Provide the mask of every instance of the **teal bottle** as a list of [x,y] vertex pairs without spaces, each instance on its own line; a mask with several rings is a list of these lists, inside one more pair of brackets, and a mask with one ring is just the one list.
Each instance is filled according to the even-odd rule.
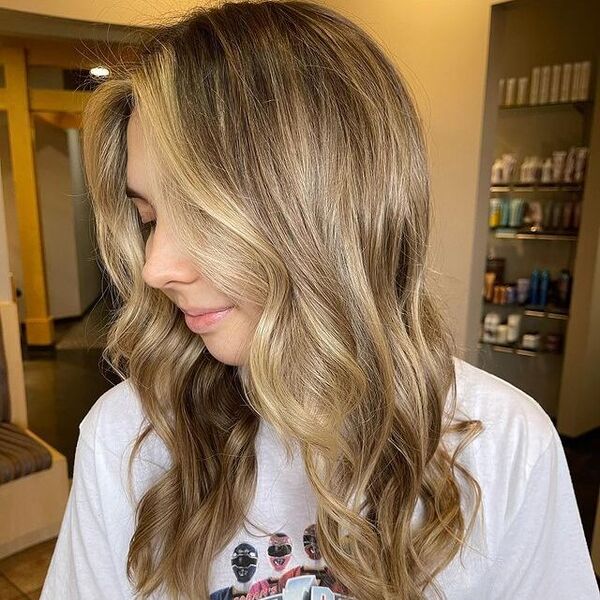
[[543,306],[547,306],[548,296],[548,292],[550,284],[550,274],[548,269],[543,269],[541,276],[539,292],[539,304]]
[[540,273],[537,268],[532,271],[530,279],[529,304],[534,305],[539,305],[540,281]]

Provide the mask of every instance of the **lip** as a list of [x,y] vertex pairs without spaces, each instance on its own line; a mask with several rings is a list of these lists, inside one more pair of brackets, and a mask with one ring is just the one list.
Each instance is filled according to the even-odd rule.
[[232,311],[233,307],[227,307],[227,308],[209,312],[205,312],[194,316],[184,311],[186,324],[194,333],[204,333],[210,330],[214,326],[228,315]]
[[200,316],[206,314],[218,312],[226,310],[232,307],[227,306],[223,307],[217,307],[213,309],[194,309],[186,310],[180,307],[180,310],[186,314],[193,317]]

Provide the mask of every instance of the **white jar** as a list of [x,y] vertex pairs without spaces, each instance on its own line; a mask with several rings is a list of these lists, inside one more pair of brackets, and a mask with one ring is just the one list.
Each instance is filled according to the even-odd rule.
[[498,324],[496,328],[496,343],[501,344],[505,344],[507,343],[507,339],[508,327],[506,324]]
[[507,316],[507,342],[510,343],[516,342],[519,338],[519,332],[521,320],[521,314],[517,313],[514,313]]
[[488,312],[485,317],[484,322],[484,328],[483,341],[493,343],[496,341],[496,331],[501,319],[499,314],[494,312]]
[[524,349],[537,350],[539,349],[540,335],[539,333],[528,333],[523,335],[522,342],[522,346]]
[[499,158],[495,160],[492,166],[491,181],[491,185],[498,185],[503,183],[503,175],[504,165],[503,160]]

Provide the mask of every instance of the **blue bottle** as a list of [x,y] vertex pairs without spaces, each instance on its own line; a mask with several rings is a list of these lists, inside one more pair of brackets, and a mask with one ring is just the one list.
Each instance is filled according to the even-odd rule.
[[570,298],[572,282],[572,277],[568,269],[562,269],[559,276],[558,285],[558,305],[564,308],[568,308],[570,302]]
[[529,304],[534,305],[538,305],[539,303],[540,274],[537,268],[533,270],[530,279]]
[[541,276],[539,291],[539,304],[543,306],[547,306],[548,296],[548,292],[550,284],[550,274],[548,269],[543,269]]

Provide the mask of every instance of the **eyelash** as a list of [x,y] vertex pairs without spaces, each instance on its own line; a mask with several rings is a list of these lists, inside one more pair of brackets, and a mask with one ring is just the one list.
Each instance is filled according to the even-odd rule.
[[154,231],[156,224],[155,220],[149,220],[145,222],[141,221],[141,217],[138,212],[138,220],[140,228],[144,242],[148,239],[149,235]]

